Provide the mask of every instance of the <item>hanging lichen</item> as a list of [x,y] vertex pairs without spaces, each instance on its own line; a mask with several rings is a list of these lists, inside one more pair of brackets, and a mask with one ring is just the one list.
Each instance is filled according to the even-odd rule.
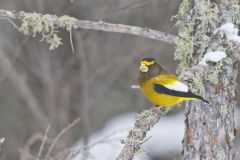
[[234,22],[239,25],[240,23],[240,14],[239,13],[240,9],[240,5],[238,3],[240,2],[236,1],[232,1],[234,2],[231,2],[230,7],[229,5],[230,12],[233,22]]
[[50,45],[49,49],[52,50],[58,48],[62,43],[62,39],[58,34],[58,29],[60,28],[64,28],[68,31],[70,32],[72,28],[77,28],[76,21],[77,23],[77,19],[67,16],[58,17],[54,15],[50,15],[48,14],[44,15],[37,13],[25,13],[22,22],[20,29],[21,32],[26,35],[32,35],[34,38],[39,33],[42,37],[41,41],[45,41]]
[[[199,57],[199,54],[203,54],[203,53],[205,49],[209,44],[210,39],[207,35],[206,33],[208,33],[210,29],[209,28],[204,26],[208,26],[211,27],[214,23],[214,22],[218,20],[218,15],[219,11],[217,5],[209,0],[207,1],[197,1],[195,2],[195,6],[192,10],[191,8],[192,2],[188,0],[183,0],[179,8],[179,13],[175,16],[173,17],[177,19],[176,25],[179,30],[179,37],[177,43],[177,47],[174,55],[176,60],[179,60],[178,71],[181,70],[181,71],[186,70],[192,65],[198,63],[199,59],[195,59],[194,57]],[[193,18],[191,14],[195,11],[201,12],[200,16],[196,16]]]

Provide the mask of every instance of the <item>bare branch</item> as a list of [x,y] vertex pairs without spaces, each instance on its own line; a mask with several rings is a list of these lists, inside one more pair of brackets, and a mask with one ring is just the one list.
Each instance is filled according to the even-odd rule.
[[[166,42],[171,44],[175,44],[177,39],[175,35],[172,35],[164,32],[153,30],[148,28],[144,28],[136,26],[132,26],[120,24],[114,24],[100,21],[98,22],[90,21],[86,20],[82,20],[76,19],[76,28],[79,28],[92,30],[96,30],[108,32],[113,32],[122,33],[140,36],[143,37],[160,41]],[[24,11],[18,12],[4,10],[0,10],[0,18],[5,19],[16,19],[20,20],[24,19],[25,15],[29,15],[31,13],[23,12]],[[59,17],[58,17],[54,15],[49,15],[52,16],[52,21],[57,22],[57,21]]]
[[46,131],[45,130],[45,134],[42,141],[39,151],[37,155],[37,156],[36,160],[39,160],[41,156],[45,143],[48,137],[48,134],[50,127],[48,124]]
[[60,132],[57,136],[53,141],[53,142],[49,148],[47,153],[45,157],[45,160],[47,160],[49,157],[53,149],[58,141],[65,132],[67,132],[67,131],[78,123],[80,122],[80,118],[79,118],[75,120],[65,128],[62,130]]
[[135,35],[151,39],[162,41],[172,44],[175,44],[176,42],[176,36],[163,32],[154,30],[147,28],[143,28],[135,26],[131,26],[120,24],[113,24],[100,21],[101,22],[95,22],[82,20],[78,20],[77,22],[77,26],[80,28],[96,30],[99,30],[109,32],[115,32],[129,34]]
[[141,146],[145,141],[146,143],[146,135],[149,130],[158,122],[160,118],[171,110],[171,108],[157,107],[153,107],[149,109],[143,111],[138,115],[137,115],[134,127],[133,128],[129,133],[126,139],[122,142],[124,145],[123,149],[122,150],[119,155],[118,154],[117,160],[131,160],[133,159],[135,154],[140,150]]
[[1,137],[3,138],[0,138],[0,150],[1,152],[1,147],[4,143],[5,141],[5,137]]
[[21,94],[24,99],[26,100],[27,106],[30,110],[36,119],[38,120],[39,124],[42,128],[47,125],[48,121],[48,119],[45,115],[40,109],[38,100],[36,98],[32,92],[29,88],[29,86],[27,83],[25,76],[17,72],[16,68],[14,67],[7,56],[6,56],[2,53],[0,53],[0,57],[2,61],[1,61],[0,65],[4,72],[9,74],[7,74],[7,75],[12,82],[18,87]]

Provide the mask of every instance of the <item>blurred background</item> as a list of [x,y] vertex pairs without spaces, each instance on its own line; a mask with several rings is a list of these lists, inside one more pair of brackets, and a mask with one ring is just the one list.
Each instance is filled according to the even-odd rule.
[[[55,138],[59,132],[74,120],[80,117],[80,122],[65,133],[58,141],[51,153],[52,158],[68,148],[87,146],[77,159],[87,159],[110,160],[117,156],[121,148],[120,139],[124,138],[129,128],[133,125],[135,114],[151,106],[137,89],[131,89],[131,85],[136,84],[139,60],[144,57],[154,57],[168,70],[174,72],[177,64],[173,57],[174,46],[166,43],[130,35],[79,29],[73,31],[74,55],[72,52],[68,32],[61,30],[60,34],[63,39],[63,44],[57,50],[49,51],[49,46],[44,42],[40,42],[41,36],[31,37],[18,32],[8,21],[0,19],[0,138],[5,136],[6,140],[0,153],[0,160],[13,160],[17,159],[28,160],[31,155],[37,155],[46,127],[50,125],[48,133],[49,141]],[[170,33],[177,34],[174,23],[170,21],[171,17],[176,14],[181,1],[157,0],[42,0],[0,0],[0,9],[55,14],[59,16],[64,15],[70,15],[82,20],[103,21],[145,27]],[[183,134],[184,124],[183,108],[176,108],[157,125],[154,130],[149,133],[150,138],[140,155],[140,159],[159,160],[178,160],[181,153],[181,142]],[[43,150],[43,155],[47,151]],[[107,154],[104,158],[103,153]]]

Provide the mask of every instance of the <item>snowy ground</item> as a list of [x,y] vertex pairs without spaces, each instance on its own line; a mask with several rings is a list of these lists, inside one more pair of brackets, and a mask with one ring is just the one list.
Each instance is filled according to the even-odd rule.
[[[93,144],[97,142],[97,144],[89,148],[90,157],[88,159],[106,160],[110,160],[115,159],[118,154],[123,146],[119,141],[125,138],[129,130],[133,126],[136,113],[129,113],[121,115],[114,118],[107,122],[104,128],[97,132],[92,134],[89,138],[89,145]],[[148,134],[147,137],[151,137],[143,146],[147,154],[156,155],[166,155],[173,154],[175,155],[180,153],[181,149],[181,141],[183,137],[184,127],[184,117],[182,113],[180,113],[175,115],[162,118],[159,123],[156,124]],[[82,140],[81,140],[74,146],[82,146]],[[73,159],[75,160],[79,160],[82,156],[81,154]],[[142,157],[145,153],[141,155],[141,159],[148,159],[147,156]]]
[[[73,160],[94,160],[94,159],[99,160],[114,160],[121,150],[123,146],[119,141],[125,138],[129,130],[133,126],[136,113],[128,113],[126,114],[120,115],[110,120],[106,123],[104,128],[90,135],[89,140],[90,148],[88,149],[89,155],[87,159],[84,157],[83,159],[83,152],[74,158]],[[147,136],[151,138],[143,145],[143,149],[147,152],[144,152],[134,159],[137,160],[149,160],[148,154],[154,157],[166,157],[175,155],[179,155],[181,151],[181,142],[183,138],[184,130],[184,117],[183,113],[177,113],[179,114],[163,117],[151,130]],[[236,118],[235,120],[236,124],[236,128],[240,128],[240,113],[239,109],[236,109]],[[74,147],[79,147],[83,146],[83,140],[79,140]]]

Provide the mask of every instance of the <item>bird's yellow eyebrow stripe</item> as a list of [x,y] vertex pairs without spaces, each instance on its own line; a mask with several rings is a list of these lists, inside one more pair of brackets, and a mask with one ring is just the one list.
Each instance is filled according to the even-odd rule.
[[146,64],[144,65],[149,66],[155,63],[155,61],[149,61],[151,62],[147,61],[141,61],[141,64]]

